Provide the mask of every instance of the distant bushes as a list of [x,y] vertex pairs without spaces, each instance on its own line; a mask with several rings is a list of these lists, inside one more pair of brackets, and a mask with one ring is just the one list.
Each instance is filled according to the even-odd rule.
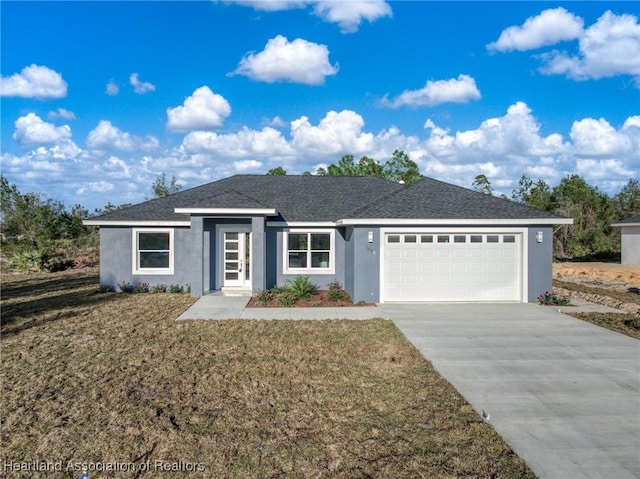
[[98,291],[105,293],[118,291],[124,293],[133,294],[152,293],[150,294],[167,293],[177,294],[180,293],[190,293],[191,289],[190,285],[170,284],[171,285],[159,284],[150,285],[148,282],[138,282],[134,283],[126,281],[121,281],[115,286],[107,284],[101,284]]

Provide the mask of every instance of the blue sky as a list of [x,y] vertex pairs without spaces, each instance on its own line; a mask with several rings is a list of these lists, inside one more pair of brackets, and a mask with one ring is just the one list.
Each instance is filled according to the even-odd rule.
[[396,148],[405,150],[427,176],[469,187],[477,174],[486,174],[497,192],[510,195],[522,174],[556,185],[564,175],[576,173],[612,195],[630,179],[640,177],[640,8],[637,2],[429,2],[253,0],[234,2],[1,2],[1,172],[23,192],[38,192],[71,206],[77,202],[91,209],[110,203],[138,202],[150,198],[153,179],[163,171],[186,188],[238,173],[261,173],[281,165],[291,174],[313,171],[350,153],[357,158],[366,155],[384,163]]

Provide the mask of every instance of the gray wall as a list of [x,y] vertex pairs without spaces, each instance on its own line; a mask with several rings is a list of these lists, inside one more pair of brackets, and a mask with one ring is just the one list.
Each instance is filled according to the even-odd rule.
[[[350,282],[351,289],[347,291],[351,294],[352,298],[355,302],[363,301],[368,302],[378,302],[380,298],[379,292],[380,282],[380,229],[377,227],[365,226],[355,226],[349,238],[349,245],[346,252],[351,256],[346,263],[354,265],[353,277]],[[373,232],[373,243],[368,243],[368,232]]]
[[190,249],[181,246],[191,243],[191,233],[189,227],[174,227],[174,275],[133,275],[132,270],[132,227],[116,227],[100,226],[100,284],[116,286],[121,282],[139,283],[145,282],[151,285],[158,284],[178,284],[182,286],[192,285]]
[[[532,303],[537,301],[538,296],[543,293],[552,289],[552,273],[553,251],[553,231],[551,226],[530,226],[528,230],[528,302]],[[542,232],[543,236],[543,243],[536,243],[536,236],[537,232]]]
[[631,265],[640,265],[640,226],[626,226],[621,228],[621,263]]

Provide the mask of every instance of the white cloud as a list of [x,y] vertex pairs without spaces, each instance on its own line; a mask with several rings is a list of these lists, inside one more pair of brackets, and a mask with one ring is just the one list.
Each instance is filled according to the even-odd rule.
[[70,139],[72,135],[70,127],[66,125],[59,127],[47,122],[43,121],[40,117],[33,113],[29,113],[19,118],[15,122],[15,130],[13,136],[14,140],[22,144],[53,144],[64,139]]
[[540,56],[547,63],[539,70],[545,74],[565,74],[569,77],[576,80],[596,79],[621,75],[631,75],[635,77],[636,83],[640,89],[640,28],[637,17],[627,14],[617,15],[608,10],[598,19],[596,23],[584,31],[579,40],[579,55],[571,55],[565,52],[554,51]]
[[226,119],[231,113],[231,107],[227,100],[221,95],[213,93],[211,89],[207,86],[202,86],[194,91],[192,95],[185,100],[182,106],[167,109],[167,128],[172,131],[180,131],[207,130],[221,127]]
[[244,127],[240,132],[220,135],[213,132],[196,131],[188,134],[184,139],[182,145],[185,151],[191,154],[205,153],[218,155],[228,158],[261,158],[266,160],[280,158],[285,162],[294,156],[294,151],[280,131],[270,127],[266,127],[258,131]]
[[84,186],[77,190],[77,194],[81,195],[85,195],[89,193],[105,193],[114,190],[114,186],[112,183],[102,180],[94,182],[89,182]]
[[315,156],[320,155],[364,154],[373,150],[375,146],[374,135],[370,133],[363,133],[364,119],[354,111],[344,110],[340,112],[329,111],[317,126],[313,126],[305,116],[291,122],[292,145],[300,156],[311,155]]
[[289,125],[288,124],[288,123],[283,120],[280,116],[276,116],[271,119],[267,119],[263,120],[263,124],[267,125],[265,126],[270,126],[274,128],[283,128]]
[[317,44],[299,38],[289,42],[287,38],[280,34],[268,41],[264,50],[258,53],[251,52],[245,55],[234,73],[247,76],[251,79],[270,83],[282,81],[315,85],[323,84],[327,76],[334,75],[339,71],[337,65],[331,65],[329,61],[329,51],[326,45]]
[[521,51],[536,49],[541,47],[555,44],[562,41],[573,40],[581,35],[584,21],[580,18],[561,7],[557,8],[544,10],[537,16],[528,18],[522,26],[510,26],[503,31],[497,41],[486,46],[490,50],[503,52],[516,50]]
[[240,173],[246,173],[253,170],[254,171],[262,167],[262,163],[258,161],[254,160],[242,160],[233,162],[234,169]]
[[33,64],[22,69],[20,73],[8,77],[0,76],[0,96],[6,96],[43,99],[46,98],[61,98],[67,96],[67,84],[59,73],[45,66],[41,66]]
[[312,5],[314,14],[326,22],[335,23],[339,25],[343,33],[356,32],[363,19],[372,22],[380,18],[393,16],[390,5],[385,0],[350,0],[346,1],[324,0],[230,0],[234,3],[254,8],[255,10],[272,12],[284,10],[304,8]]
[[[337,162],[343,154],[352,154],[357,158],[366,155],[383,163],[390,158],[395,149],[402,149],[418,164],[422,174],[469,188],[478,173],[486,174],[497,193],[510,195],[523,172],[535,180],[541,178],[552,186],[557,184],[564,175],[579,173],[590,183],[609,193],[617,193],[630,177],[637,176],[640,146],[640,115],[627,118],[620,127],[602,119],[585,118],[575,122],[567,139],[555,131],[542,135],[542,127],[529,106],[522,102],[515,102],[503,114],[485,119],[474,128],[458,131],[429,119],[424,122],[424,131],[418,135],[407,135],[395,126],[375,132],[366,130],[364,118],[353,110],[331,111],[314,124],[304,115],[291,122],[287,132],[266,126],[256,131],[246,126],[226,134],[195,130],[185,136],[179,147],[161,149],[158,144],[153,151],[141,157],[139,151],[149,139],[121,131],[105,120],[87,136],[87,150],[81,150],[70,140],[70,131],[44,122],[35,116],[24,116],[20,126],[21,138],[34,144],[32,151],[19,155],[1,154],[3,172],[24,191],[43,191],[68,204],[77,203],[77,195],[82,194],[82,202],[90,208],[103,206],[110,199],[115,203],[140,202],[149,196],[149,188],[158,171],[174,175],[187,188],[239,173],[264,173],[270,168],[283,165],[290,174],[298,174],[306,170],[315,172],[318,166]],[[38,137],[50,143],[30,142]],[[110,192],[118,192],[116,202]]]
[[100,150],[110,150],[115,149],[127,151],[144,150],[151,150],[157,148],[159,144],[158,140],[152,136],[142,137],[135,136],[123,131],[112,125],[110,121],[105,120],[101,120],[96,128],[89,133],[87,138],[86,143],[89,148]]
[[407,90],[394,99],[389,101],[385,96],[381,103],[383,106],[398,107],[403,105],[414,106],[433,106],[444,103],[466,103],[472,100],[480,99],[481,95],[476,85],[475,79],[468,75],[460,74],[457,79],[453,78],[447,80],[427,81],[426,85],[422,88],[417,90]]
[[596,120],[592,118],[588,118],[574,122],[570,133],[577,155],[596,156],[607,156],[622,155],[629,152],[633,145],[632,139],[628,133],[622,130],[618,131],[603,118]]
[[[132,73],[129,78],[131,86],[133,86],[135,93],[140,94],[144,94],[153,91],[155,91],[155,87],[152,83],[140,81],[138,73]],[[110,86],[108,85],[107,89]]]
[[110,96],[114,96],[119,94],[119,87],[117,83],[112,79],[107,83],[105,90],[105,93]]
[[319,17],[328,22],[336,23],[340,26],[342,33],[351,33],[357,31],[359,26],[363,19],[372,22],[383,17],[389,17],[393,14],[390,5],[382,0],[347,1],[321,0],[314,3],[314,11]]
[[76,119],[76,118],[75,114],[71,111],[67,110],[63,108],[58,108],[57,110],[48,112],[48,115],[47,115],[49,119],[56,119],[63,118],[61,119],[71,120]]

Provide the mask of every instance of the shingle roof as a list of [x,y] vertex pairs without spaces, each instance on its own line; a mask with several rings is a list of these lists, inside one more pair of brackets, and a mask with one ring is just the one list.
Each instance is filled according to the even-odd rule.
[[189,214],[176,214],[174,208],[274,208],[279,214],[281,220],[292,222],[333,222],[343,219],[386,218],[393,219],[549,219],[561,217],[539,210],[428,178],[409,186],[374,177],[350,177],[305,175],[297,176],[237,175],[231,177],[179,192],[169,196],[155,199],[95,218],[101,221],[189,221]]
[[563,217],[548,212],[500,198],[477,192],[429,178],[425,178],[410,186],[405,187],[372,206],[359,208],[351,214],[350,218],[434,219],[550,219]]

